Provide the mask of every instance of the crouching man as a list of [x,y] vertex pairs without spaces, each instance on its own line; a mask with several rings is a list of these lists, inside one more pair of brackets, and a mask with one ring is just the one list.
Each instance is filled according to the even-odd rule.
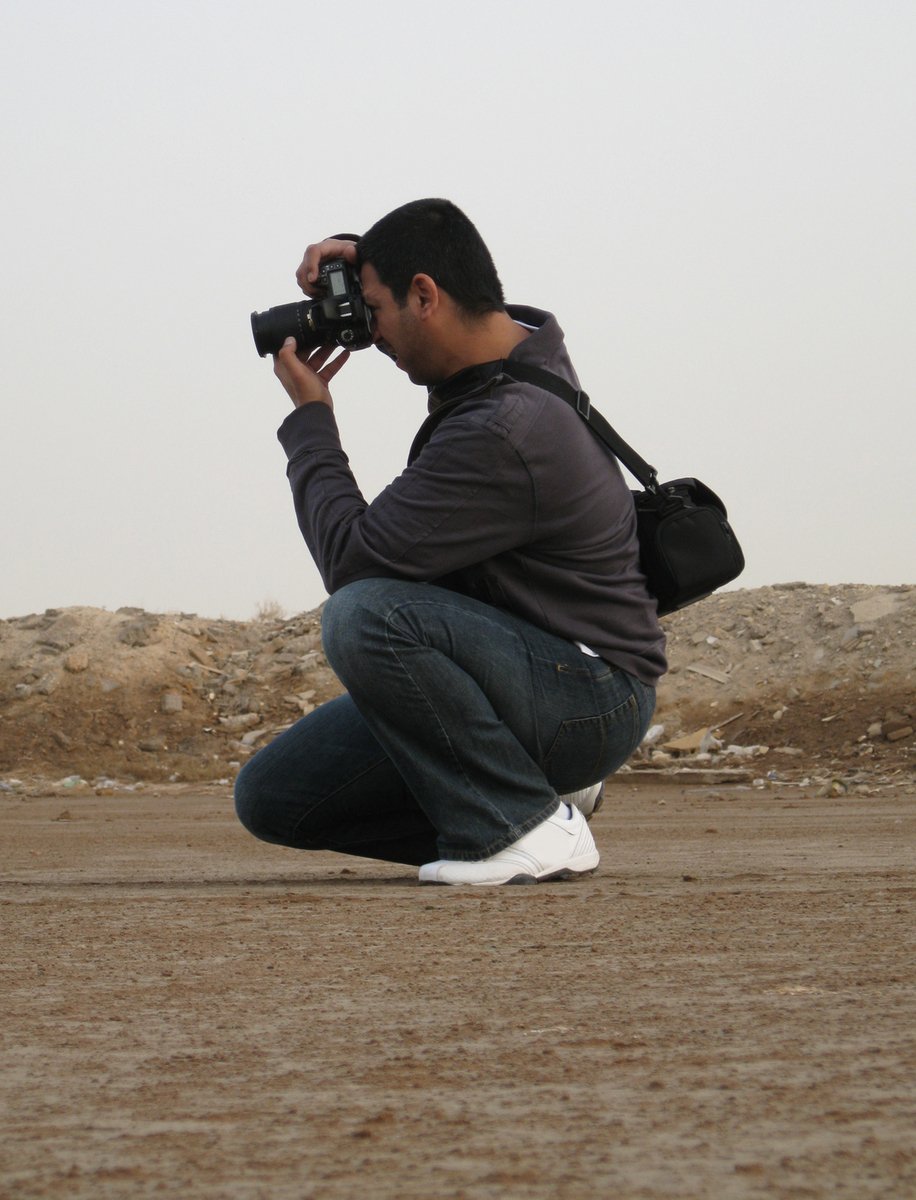
[[321,624],[325,654],[347,691],[302,719],[250,760],[238,775],[235,804],[242,823],[260,839],[306,850],[319,849],[417,865],[420,883],[498,885],[578,876],[593,871],[600,860],[587,822],[605,780],[638,747],[653,713],[656,682],[665,670],[664,639],[639,566],[633,503],[619,466],[573,409],[554,394],[507,374],[514,363],[539,366],[579,387],[556,318],[535,308],[508,306],[490,254],[473,224],[450,201],[421,199],[387,214],[359,239],[331,238],[308,247],[296,277],[307,295],[319,296],[321,263],[343,258],[357,271],[375,345],[425,393],[429,412],[414,441],[406,469],[370,504],[360,492],[340,442],[329,385],[349,356],[328,346],[301,352],[290,338],[275,355],[275,372],[295,406],[279,430],[300,528],[329,593]]

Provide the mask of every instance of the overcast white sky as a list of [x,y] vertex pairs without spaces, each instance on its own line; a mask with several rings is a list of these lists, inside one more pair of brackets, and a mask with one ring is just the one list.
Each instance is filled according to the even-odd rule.
[[[491,247],[510,300],[556,311],[584,385],[601,411],[666,478],[694,473],[722,494],[749,562],[742,586],[797,580],[886,584],[916,581],[913,461],[916,384],[916,5],[910,0],[532,0],[340,3],[173,0],[5,0],[0,17],[2,348],[0,618],[77,604],[246,618],[269,602],[291,614],[320,604],[325,594],[296,527],[276,431],[290,404],[250,340],[249,312],[297,298],[293,272],[307,243],[341,229],[360,231],[402,201],[444,195],[466,209]],[[401,469],[426,396],[372,350],[356,355],[335,383],[336,411],[357,477],[370,498]]]

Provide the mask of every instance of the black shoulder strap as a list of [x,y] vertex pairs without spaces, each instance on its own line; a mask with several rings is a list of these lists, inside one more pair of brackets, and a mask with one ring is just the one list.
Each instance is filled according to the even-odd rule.
[[551,392],[568,403],[576,410],[592,431],[614,454],[640,483],[651,491],[655,491],[658,485],[657,471],[629,446],[599,412],[592,407],[588,396],[554,373],[532,365],[503,359],[500,372],[519,382],[528,382]]

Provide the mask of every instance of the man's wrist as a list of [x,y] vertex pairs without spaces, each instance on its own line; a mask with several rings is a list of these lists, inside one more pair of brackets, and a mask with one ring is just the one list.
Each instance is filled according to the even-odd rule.
[[277,432],[277,436],[288,458],[291,459],[301,452],[322,449],[340,449],[339,433],[333,410],[326,404],[314,401],[295,408],[286,417]]

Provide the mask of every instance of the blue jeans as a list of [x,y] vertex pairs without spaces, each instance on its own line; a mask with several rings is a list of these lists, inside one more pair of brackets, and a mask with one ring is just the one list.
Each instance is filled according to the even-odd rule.
[[511,614],[435,585],[371,578],[342,588],[325,603],[322,628],[325,656],[348,691],[297,722],[243,766],[236,783],[236,809],[244,826],[262,840],[305,849],[321,849],[416,865],[442,858],[475,861],[497,853],[545,820],[557,807],[557,795],[600,781],[621,766],[640,743],[654,710],[655,691],[630,675]]

